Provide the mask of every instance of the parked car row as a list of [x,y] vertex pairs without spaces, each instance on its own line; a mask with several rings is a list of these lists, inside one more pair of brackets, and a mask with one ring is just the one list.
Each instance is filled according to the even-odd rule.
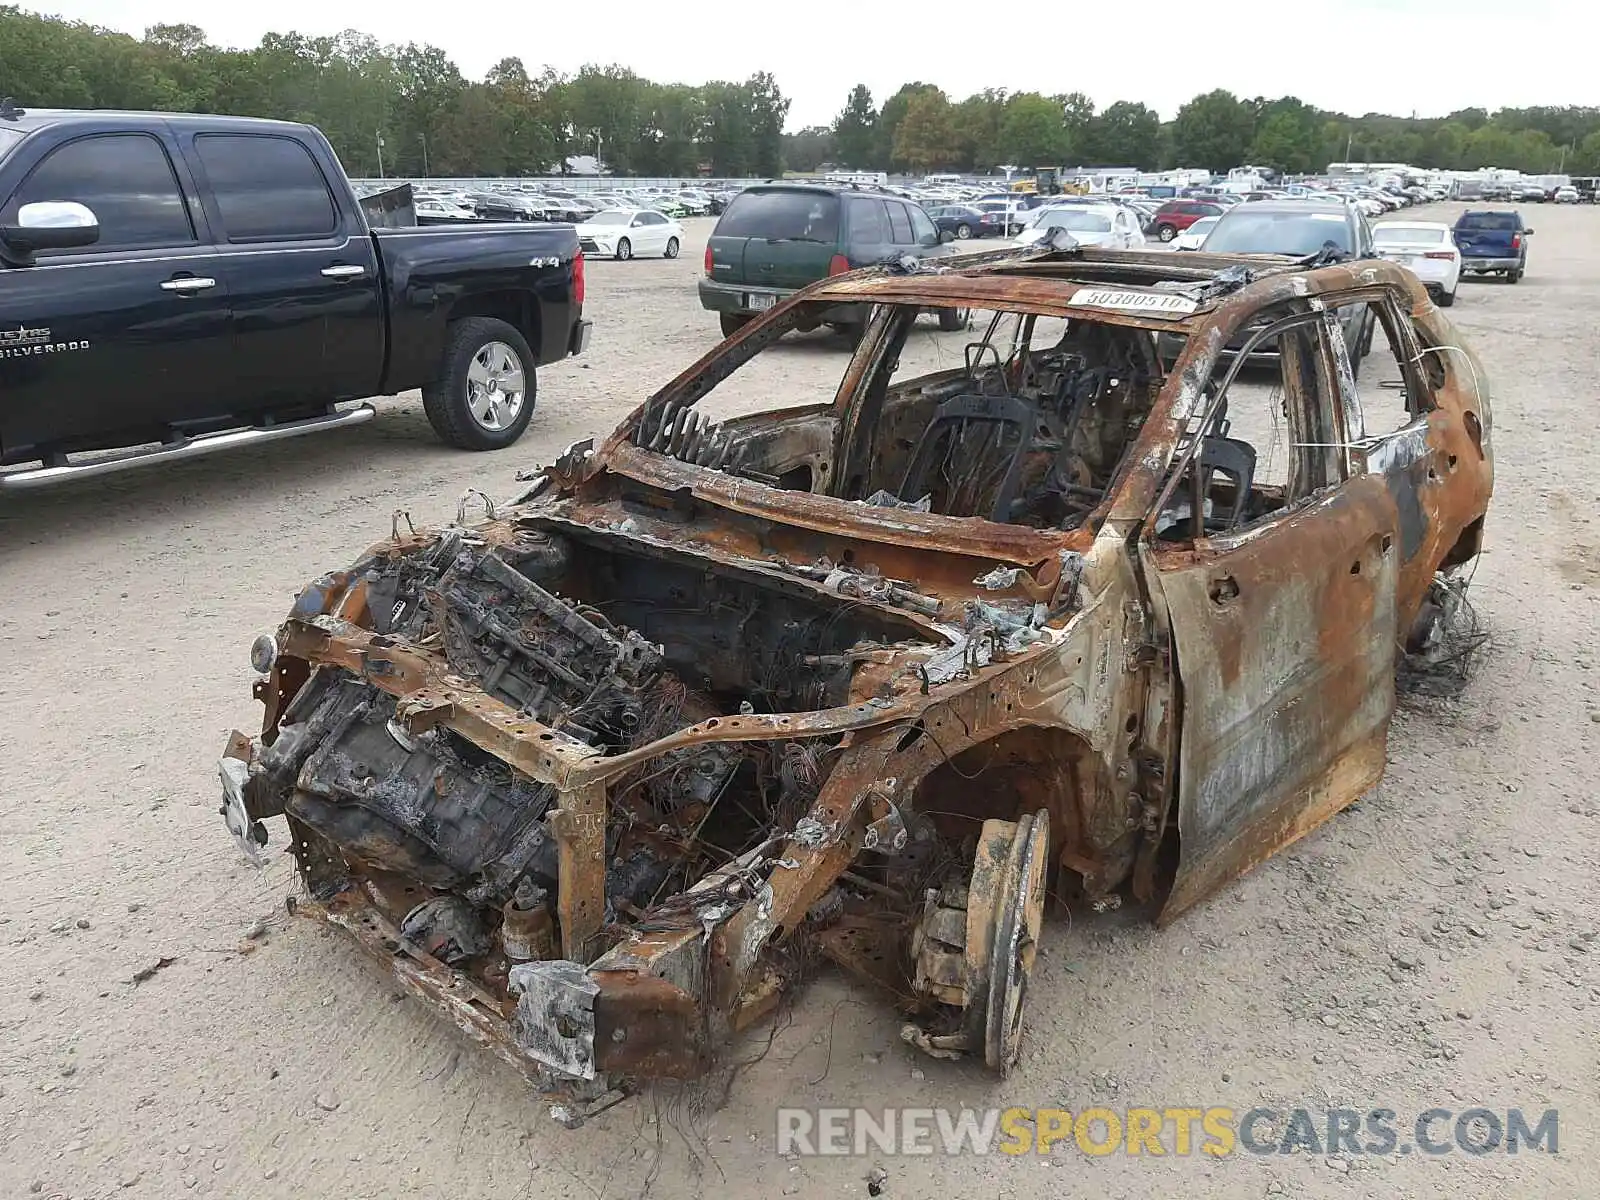
[[416,213],[423,223],[476,220],[581,223],[608,209],[653,209],[670,219],[720,214],[733,194],[732,190],[689,187],[675,189],[617,184],[612,190],[580,194],[572,190],[551,185],[527,183],[477,189],[453,189],[422,183],[413,185]]
[[1364,211],[1344,198],[1330,196],[1322,201],[1277,201],[1239,204],[1224,214],[1200,217],[1172,240],[1176,250],[1202,250],[1208,253],[1274,253],[1302,257],[1329,250],[1353,256],[1377,256],[1396,262],[1416,274],[1436,303],[1443,307],[1453,306],[1462,276],[1497,274],[1515,285],[1526,271],[1528,239],[1533,231],[1516,211],[1467,211],[1453,224],[1399,219],[1369,225]]

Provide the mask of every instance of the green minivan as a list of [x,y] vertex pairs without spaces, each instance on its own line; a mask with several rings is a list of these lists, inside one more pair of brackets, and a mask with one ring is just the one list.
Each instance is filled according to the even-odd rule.
[[[722,215],[707,244],[699,294],[703,308],[718,313],[725,337],[796,291],[823,278],[906,255],[918,258],[941,256],[951,252],[930,218],[917,204],[893,195],[838,186],[776,183],[751,187],[737,194]],[[867,305],[842,305],[827,311],[822,322],[852,336],[868,321]],[[959,328],[966,315],[953,310],[939,313],[941,328]]]

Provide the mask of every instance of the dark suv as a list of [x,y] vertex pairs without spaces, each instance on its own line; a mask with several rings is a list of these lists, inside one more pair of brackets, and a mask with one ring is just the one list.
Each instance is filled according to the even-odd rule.
[[[698,286],[702,307],[719,314],[722,332],[730,336],[754,317],[805,286],[829,276],[908,255],[919,258],[947,254],[946,241],[921,206],[894,196],[847,188],[786,184],[750,187],[734,197],[711,235],[705,253],[705,273]],[[824,322],[849,335],[866,325],[867,306],[843,305],[824,313]],[[960,313],[941,313],[941,327],[955,328]]]
[[1150,223],[1150,230],[1163,242],[1170,242],[1180,233],[1204,217],[1219,216],[1226,211],[1223,204],[1203,200],[1180,199],[1167,201],[1157,210]]

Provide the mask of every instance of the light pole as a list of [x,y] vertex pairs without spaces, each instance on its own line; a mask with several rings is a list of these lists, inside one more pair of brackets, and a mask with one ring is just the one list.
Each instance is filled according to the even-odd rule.
[[384,178],[384,172],[382,151],[384,145],[384,141],[380,131],[376,133],[376,142],[378,165],[378,169],[380,180]]
[[423,159],[424,159],[424,175],[431,178],[431,171],[429,166],[427,145],[425,132],[420,134]]

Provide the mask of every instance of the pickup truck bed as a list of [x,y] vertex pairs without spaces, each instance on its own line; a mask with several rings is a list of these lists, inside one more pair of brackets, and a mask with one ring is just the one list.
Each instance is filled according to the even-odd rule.
[[1525,226],[1520,215],[1514,211],[1468,211],[1458,218],[1452,230],[1454,240],[1462,255],[1462,271],[1478,274],[1501,273],[1512,283],[1519,282],[1526,268],[1527,254],[1527,238],[1533,231]]
[[[340,408],[346,402],[421,387],[430,420],[444,441],[468,449],[498,449],[520,438],[535,406],[537,367],[584,350],[590,326],[583,318],[583,261],[571,226],[525,224],[371,230],[327,140],[311,126],[221,117],[126,113],[32,112],[4,109],[0,122],[0,464],[42,464],[0,475],[1,491],[368,419],[371,408]],[[153,447],[75,463],[70,454],[141,446]]]

